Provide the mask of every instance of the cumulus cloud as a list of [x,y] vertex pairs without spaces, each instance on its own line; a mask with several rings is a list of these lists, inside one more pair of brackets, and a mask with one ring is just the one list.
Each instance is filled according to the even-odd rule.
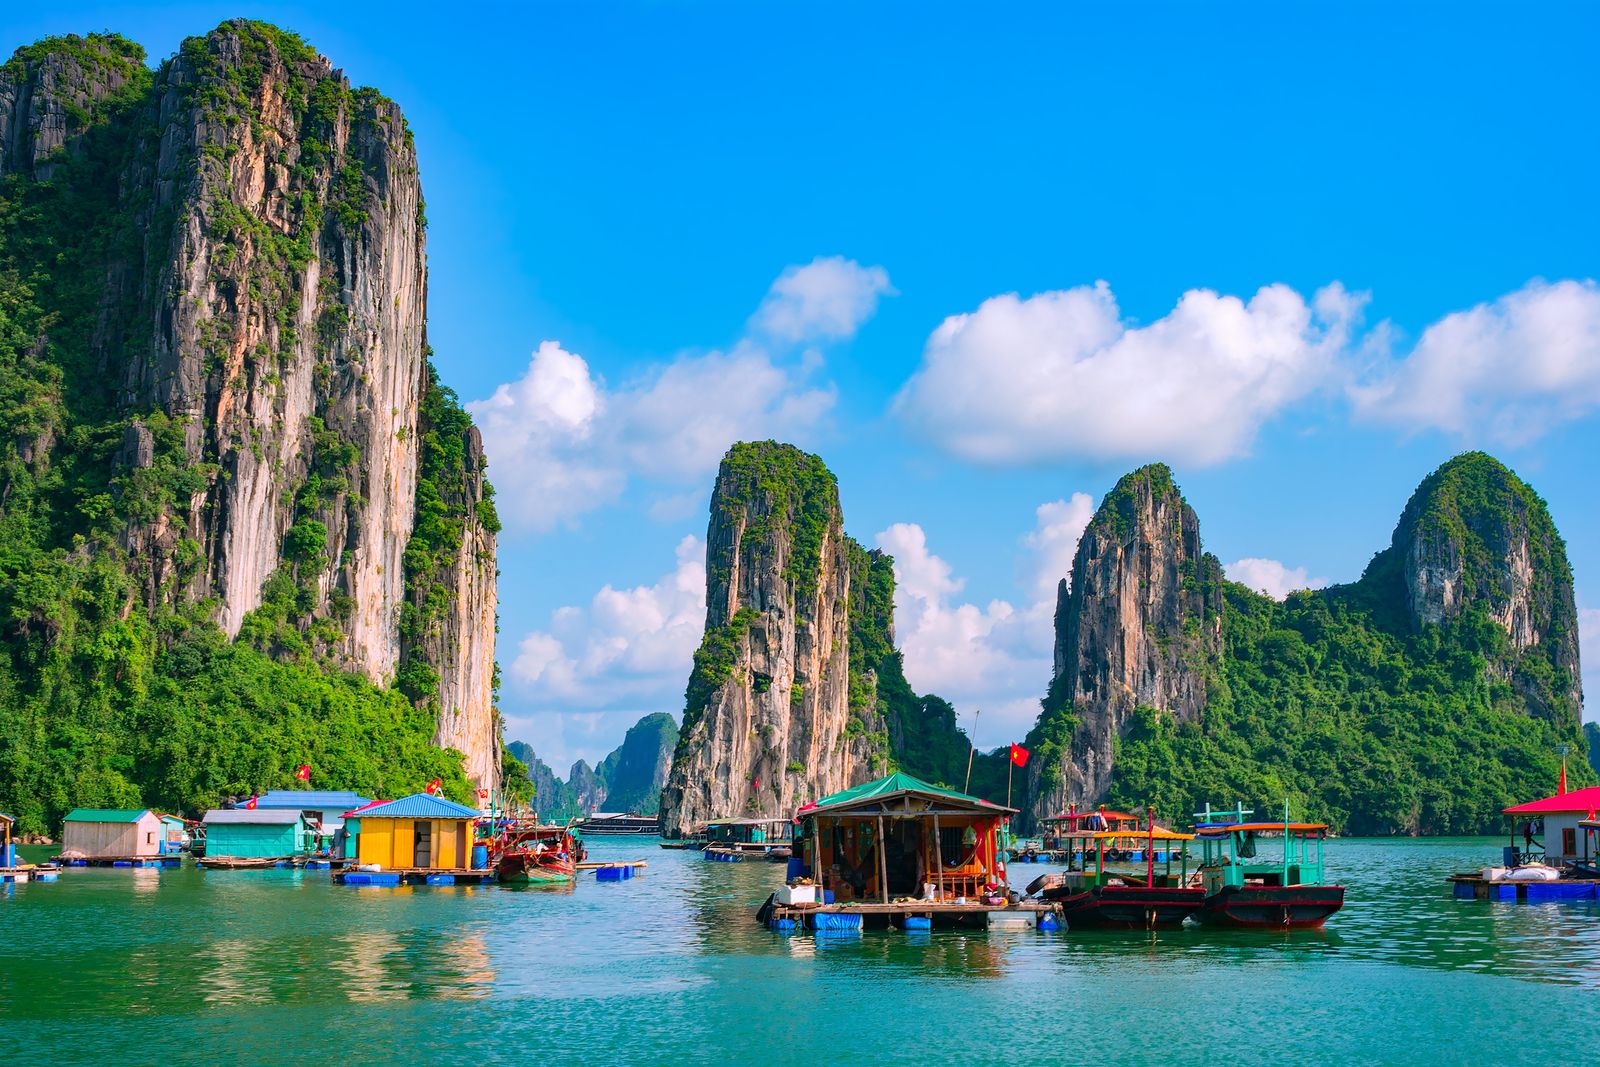
[[533,711],[602,710],[624,706],[660,710],[677,707],[704,624],[706,572],[704,543],[691,535],[678,543],[675,568],[655,583],[621,590],[605,584],[586,606],[563,606],[552,613],[546,628],[525,634],[519,641],[508,673],[517,702]]
[[[804,443],[829,417],[838,395],[832,383],[818,380],[823,366],[815,350],[793,351],[793,344],[846,340],[875,309],[879,295],[892,292],[884,270],[836,257],[788,269],[776,280],[752,322],[753,333],[725,350],[685,353],[670,362],[645,369],[612,387],[583,358],[550,339],[538,346],[521,378],[498,386],[490,397],[465,405],[482,430],[503,517],[511,530],[546,530],[615,500],[635,477],[665,483],[664,501],[681,500],[685,485],[704,481],[730,445],[740,439],[777,437]],[[652,513],[674,515],[670,501]]]
[[1521,289],[1490,302],[1448,315],[1426,328],[1412,351],[1400,357],[1386,352],[1365,380],[1350,389],[1355,409],[1362,416],[1415,429],[1435,429],[1512,446],[1527,444],[1553,428],[1600,410],[1600,289],[1593,280],[1548,282],[1536,279]]
[[880,296],[895,294],[886,271],[880,266],[865,267],[842,256],[818,257],[809,264],[789,267],[777,278],[751,322],[755,330],[780,340],[797,343],[848,339],[874,314]]
[[1309,303],[1287,285],[1269,285],[1247,301],[1203,289],[1186,292],[1171,312],[1147,326],[1125,320],[1107,283],[1098,284],[1023,298],[1015,294],[991,297],[974,312],[948,317],[927,340],[921,365],[896,398],[895,411],[952,454],[983,462],[1020,462],[1065,457],[1142,458],[1156,453],[1201,465],[1246,454],[1264,422],[1330,379],[1366,299],[1335,283],[1319,291]]
[[894,557],[896,578],[896,632],[904,657],[907,679],[916,691],[936,693],[958,705],[964,714],[977,707],[986,713],[976,742],[982,747],[1021,738],[1032,725],[1052,670],[1052,622],[1057,582],[1068,575],[1076,545],[1094,510],[1089,496],[1081,493],[1037,507],[1035,528],[1021,539],[1025,561],[1023,578],[1029,597],[1020,607],[1000,598],[980,604],[960,600],[966,581],[956,576],[949,563],[930,550],[924,529],[916,523],[896,523],[876,535],[875,544]]
[[1290,568],[1278,560],[1249,557],[1224,565],[1226,577],[1281,602],[1290,593],[1298,590],[1324,588],[1330,581],[1324,577],[1311,577],[1306,567]]

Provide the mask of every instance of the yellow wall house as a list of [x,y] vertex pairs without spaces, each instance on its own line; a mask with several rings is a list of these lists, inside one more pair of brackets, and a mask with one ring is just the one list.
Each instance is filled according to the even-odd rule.
[[353,854],[359,865],[376,865],[384,870],[463,870],[469,868],[474,822],[482,814],[475,809],[427,794],[415,794],[395,801],[374,804],[347,815],[344,826],[351,836]]

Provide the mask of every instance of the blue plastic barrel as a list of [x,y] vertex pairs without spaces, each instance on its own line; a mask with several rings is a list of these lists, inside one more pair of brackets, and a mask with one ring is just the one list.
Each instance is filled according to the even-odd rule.
[[486,869],[488,866],[488,853],[487,846],[482,844],[477,844],[473,846],[471,853],[471,865],[473,869],[478,870]]
[[1045,913],[1039,917],[1037,925],[1038,930],[1048,932],[1060,930],[1060,923],[1054,914],[1050,913]]
[[0,867],[4,867],[8,868],[17,866],[16,853],[16,846],[11,844],[0,845]]
[[803,859],[797,856],[792,856],[787,860],[785,882],[793,882],[798,878],[806,876],[806,865]]
[[903,919],[902,926],[904,930],[930,930],[932,925],[931,918],[923,916],[909,916]]
[[832,890],[823,889],[823,904],[832,904],[836,901]]
[[1508,845],[1503,847],[1503,865],[1509,867],[1513,867],[1518,865],[1517,861],[1518,857],[1517,849],[1513,846]]

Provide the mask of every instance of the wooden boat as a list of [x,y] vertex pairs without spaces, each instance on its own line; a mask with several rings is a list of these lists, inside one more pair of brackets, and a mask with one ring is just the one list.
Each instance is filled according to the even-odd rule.
[[570,826],[535,826],[508,827],[503,837],[497,841],[494,869],[497,880],[504,884],[527,885],[546,885],[575,883],[578,866],[587,856],[580,837]]
[[210,870],[253,870],[275,868],[278,864],[290,862],[290,857],[252,857],[206,856],[197,860],[197,866]]
[[[1137,871],[1109,871],[1105,865],[1112,849],[1127,853],[1133,830],[1125,825],[1101,831],[1087,831],[1081,871],[1045,876],[1029,886],[1029,893],[1059,905],[1069,928],[1103,928],[1148,929],[1177,927],[1200,910],[1206,896],[1202,888],[1189,884],[1187,843],[1194,835],[1174,832],[1155,824],[1151,808],[1144,828],[1137,834],[1145,869],[1141,878]],[[1175,852],[1180,857],[1180,872],[1173,874],[1172,863]],[[1164,870],[1157,873],[1156,855],[1162,853]]]
[[[1240,821],[1205,822],[1195,825],[1196,837],[1202,842],[1203,856],[1199,874],[1206,897],[1197,915],[1201,922],[1213,925],[1277,929],[1318,928],[1343,906],[1345,887],[1325,883],[1323,855],[1327,824],[1290,822],[1286,806],[1284,822],[1246,822],[1242,818],[1252,813],[1242,809],[1225,814]],[[1257,857],[1257,842],[1268,836],[1280,837],[1284,848],[1278,860]],[[1196,818],[1214,819],[1216,814],[1208,808]]]

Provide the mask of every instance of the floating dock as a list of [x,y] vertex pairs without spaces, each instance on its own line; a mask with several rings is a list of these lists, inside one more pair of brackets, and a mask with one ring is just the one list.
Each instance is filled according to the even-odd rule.
[[474,885],[493,884],[497,879],[493,869],[390,868],[378,871],[362,871],[352,867],[333,872],[334,883],[349,886],[380,886],[417,885],[443,886],[462,884]]
[[903,901],[886,903],[865,902],[841,904],[772,904],[768,925],[776,931],[803,928],[814,930],[882,929],[887,928],[915,929],[936,926],[979,929],[1062,929],[1059,907],[1050,902],[1024,901],[1016,904],[992,905],[979,902],[959,903],[952,901]]
[[1533,903],[1572,901],[1600,900],[1600,880],[1576,879],[1542,880],[1489,879],[1477,874],[1457,874],[1449,877],[1455,899]]
[[160,856],[124,857],[85,857],[62,859],[58,862],[65,867],[159,868],[173,868],[182,866],[182,854]]

